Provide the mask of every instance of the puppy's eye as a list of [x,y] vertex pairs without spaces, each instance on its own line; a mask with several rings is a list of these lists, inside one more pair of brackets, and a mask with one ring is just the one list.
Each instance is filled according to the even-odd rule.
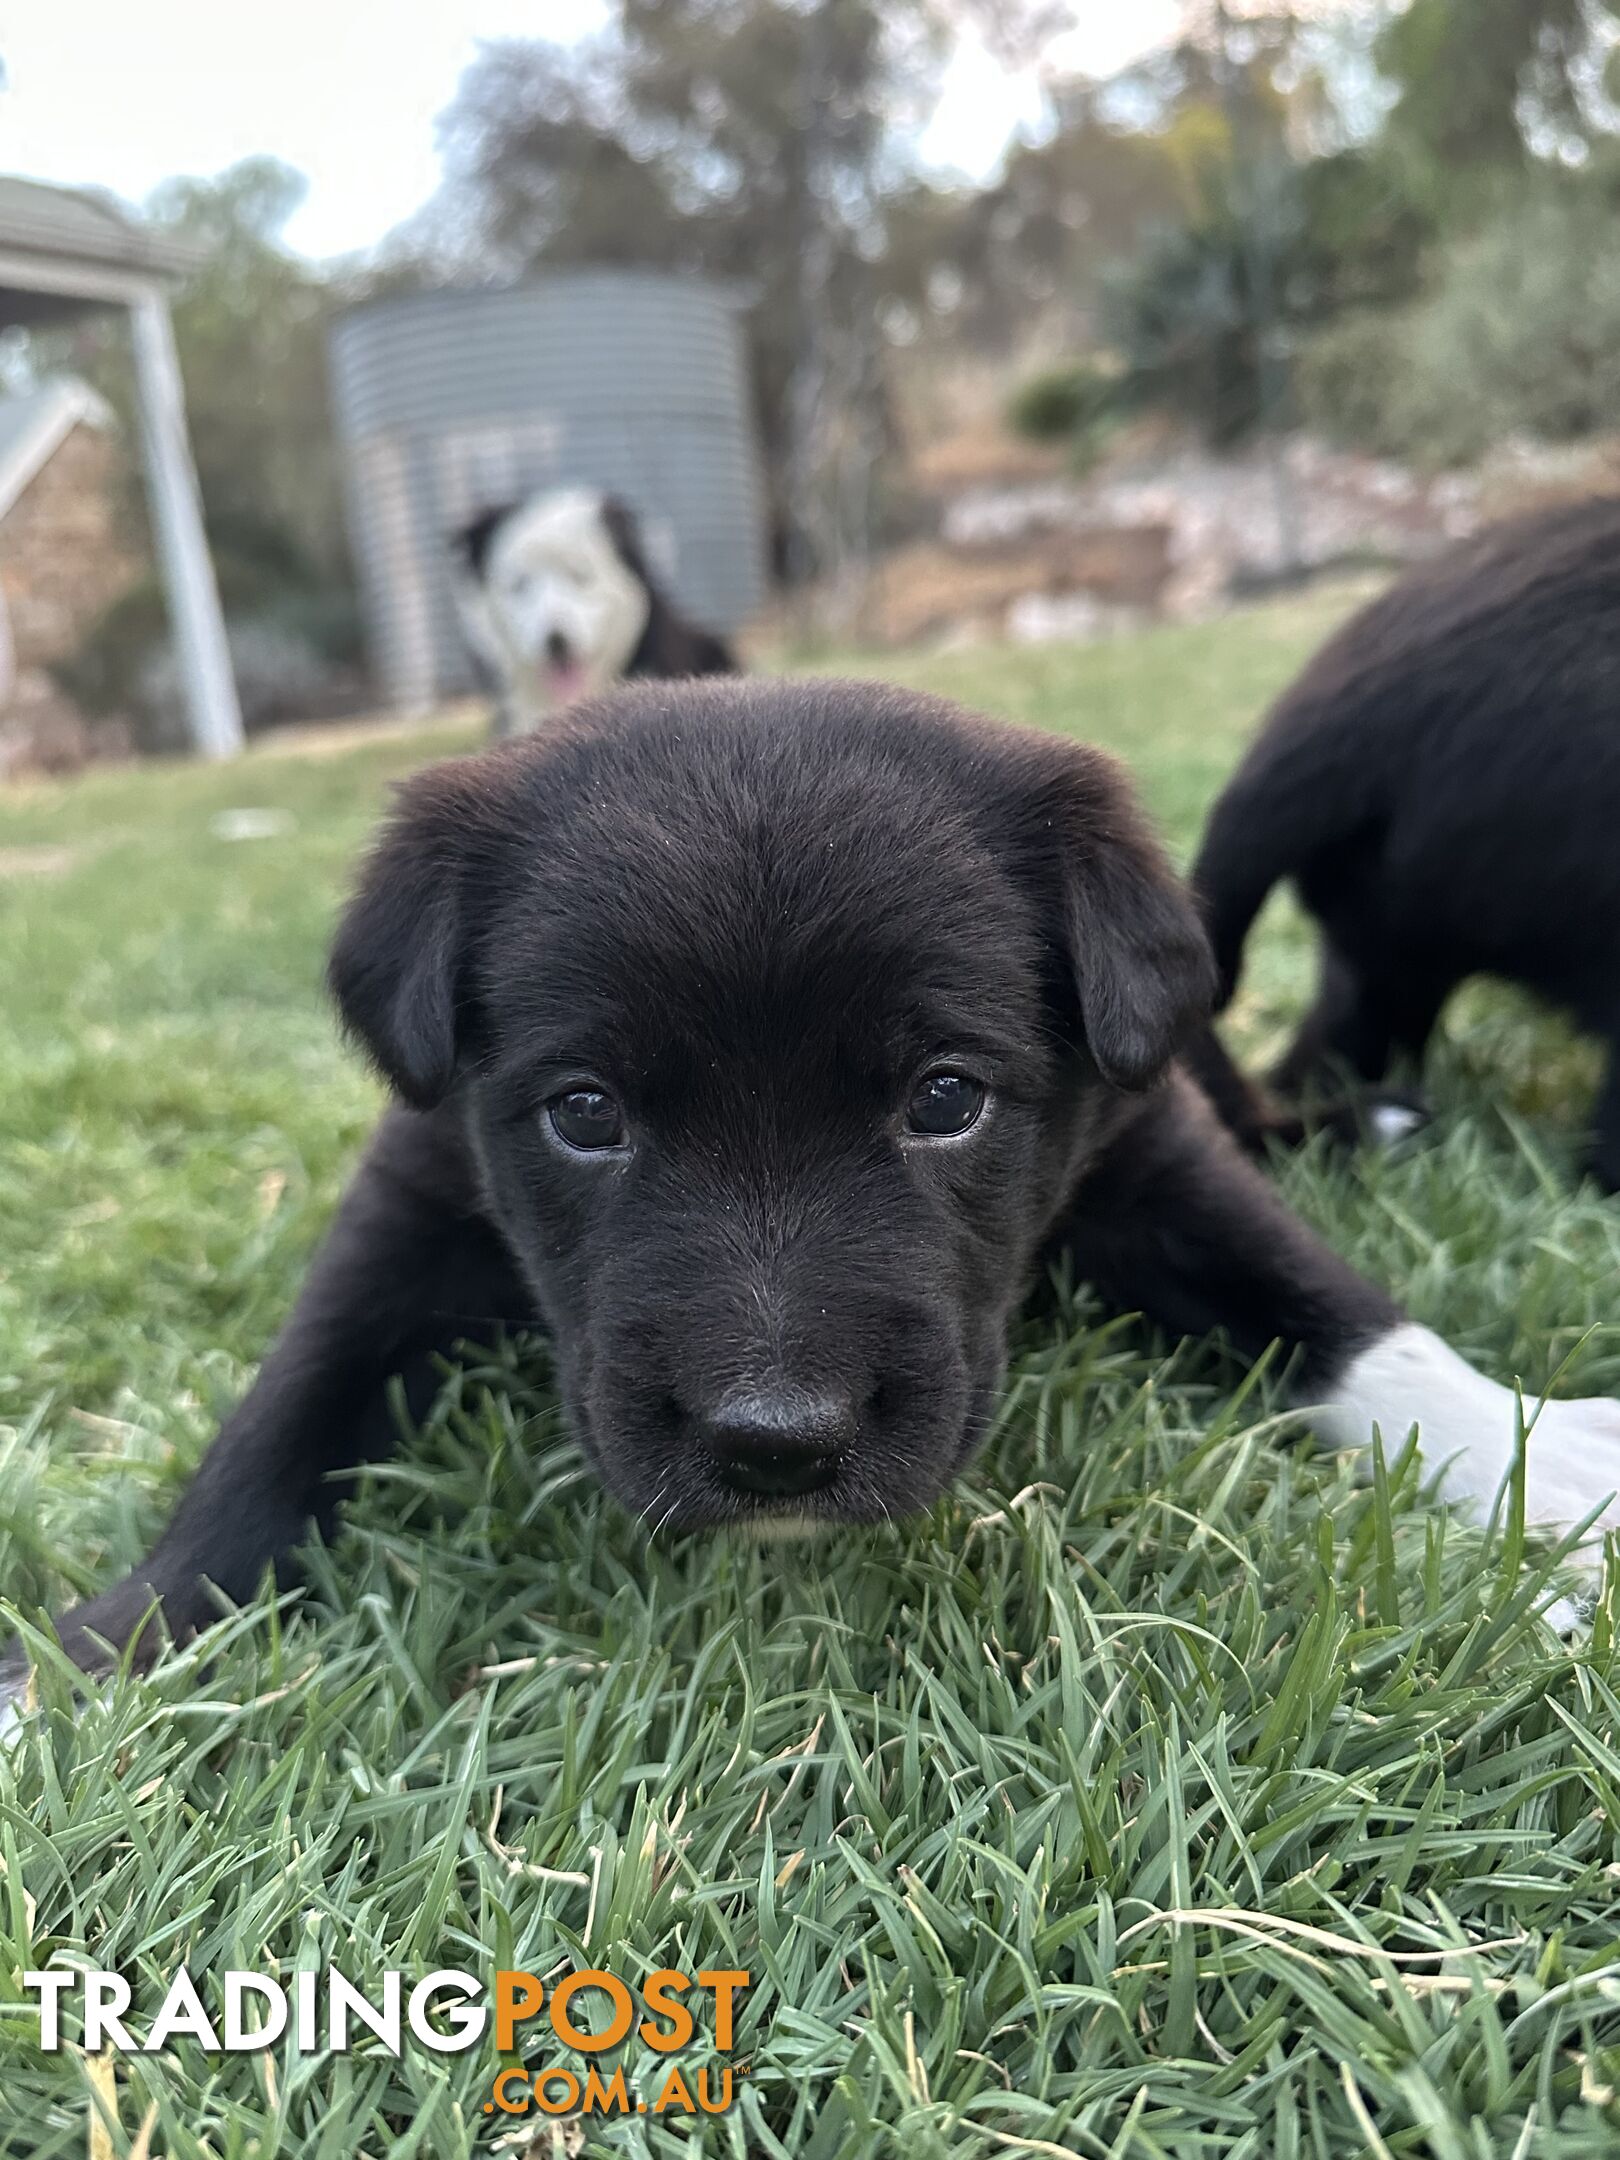
[[933,1138],[955,1137],[968,1130],[982,1113],[986,1097],[985,1085],[968,1075],[951,1069],[928,1074],[914,1090],[907,1109],[907,1127],[911,1133]]
[[623,1144],[625,1131],[623,1115],[615,1099],[603,1090],[592,1088],[576,1088],[557,1095],[548,1105],[548,1112],[554,1132],[568,1147],[585,1152],[615,1148]]

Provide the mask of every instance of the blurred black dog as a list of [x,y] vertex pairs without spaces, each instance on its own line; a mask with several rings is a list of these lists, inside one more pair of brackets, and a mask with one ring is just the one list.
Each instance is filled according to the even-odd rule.
[[[574,709],[539,736],[424,773],[408,785],[337,934],[330,978],[341,1013],[396,1092],[292,1317],[143,1568],[60,1623],[63,1641],[86,1664],[167,1630],[182,1636],[255,1587],[340,1497],[340,1476],[395,1445],[391,1375],[419,1414],[434,1395],[439,1354],[503,1327],[544,1326],[573,1431],[605,1486],[654,1525],[774,1534],[900,1515],[937,1498],[984,1434],[1017,1305],[1045,1257],[1063,1252],[1113,1300],[1185,1333],[1221,1329],[1250,1358],[1278,1338],[1297,1348],[1298,1389],[1329,1436],[1362,1446],[1377,1421],[1394,1448],[1417,1421],[1449,1494],[1487,1508],[1512,1457],[1516,1403],[1332,1255],[1284,1206],[1172,1060],[1207,1014],[1214,975],[1201,927],[1111,762],[1063,738],[1005,728],[898,689],[829,683],[642,686]],[[1620,1403],[1547,1403],[1531,1453],[1530,1512],[1576,1520],[1620,1486]]]
[[637,520],[623,500],[586,487],[544,491],[519,503],[485,511],[455,537],[456,597],[469,647],[489,677],[497,700],[497,735],[529,733],[559,709],[623,679],[680,677],[735,672],[737,662],[724,640],[682,618],[652,570]]
[[[1448,994],[1469,974],[1492,973],[1537,991],[1610,1043],[1610,1062],[1596,1116],[1595,1171],[1610,1188],[1620,1187],[1620,499],[1604,499],[1508,522],[1405,577],[1335,635],[1280,701],[1213,811],[1193,878],[1210,930],[1225,1004],[1238,980],[1246,932],[1273,885],[1289,877],[1322,930],[1319,997],[1272,1079],[1284,1093],[1298,1093],[1337,1063],[1370,1083],[1382,1079],[1396,1055],[1418,1059]],[[1213,1085],[1240,1132],[1254,1103]]]

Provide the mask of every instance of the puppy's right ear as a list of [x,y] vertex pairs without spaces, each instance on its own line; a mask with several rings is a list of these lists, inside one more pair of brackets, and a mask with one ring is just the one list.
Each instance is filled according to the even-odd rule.
[[341,920],[329,960],[328,982],[346,1029],[357,1039],[395,1091],[414,1108],[429,1109],[444,1099],[471,1048],[476,1018],[469,979],[469,941],[464,886],[487,819],[488,791],[473,778],[474,759],[433,769],[406,784],[394,813],[362,870],[358,888]]
[[1052,906],[1078,999],[1085,1040],[1100,1073],[1109,1084],[1127,1093],[1149,1089],[1210,1014],[1214,988],[1214,966],[1203,929],[1182,882],[1175,876],[1121,769],[1101,752],[1063,738],[1003,731],[999,750],[1026,782],[1026,815],[1033,811]]

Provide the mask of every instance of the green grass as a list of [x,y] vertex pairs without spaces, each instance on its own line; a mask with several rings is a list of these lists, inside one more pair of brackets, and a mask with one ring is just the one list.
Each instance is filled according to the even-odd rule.
[[[1407,1462],[1370,1491],[1303,1444],[1268,1376],[1240,1388],[1213,1352],[1098,1319],[1078,1293],[1026,1333],[997,1435],[965,1483],[921,1522],[804,1549],[654,1544],[597,1497],[562,1435],[535,1359],[453,1379],[417,1448],[376,1477],[302,1598],[244,1613],[145,1682],[88,1692],[48,1670],[45,1720],[0,1761],[0,2154],[355,2157],[578,2150],[560,2127],[490,2124],[491,2055],[202,2056],[191,2042],[116,2064],[117,2127],[96,2147],[83,2061],[38,2054],[17,1975],[55,1960],[123,1970],[150,2013],[174,1969],[293,1971],[330,1957],[361,1983],[388,1967],[746,1967],[739,2104],[693,2133],[672,2117],[582,2126],[587,2154],[983,2160],[1014,2154],[1287,2160],[1374,2154],[1574,2160],[1620,2151],[1620,1689],[1615,1590],[1573,1655],[1533,1617],[1546,1570],[1424,1509]],[[111,1579],[137,1558],[285,1310],[377,1100],[337,1041],[318,992],[321,949],[349,865],[393,776],[471,736],[451,730],[322,757],[111,775],[0,800],[0,1589],[24,1615]],[[1572,1392],[1620,1391],[1620,1211],[1574,1179],[1591,1058],[1555,1025],[1494,991],[1462,1000],[1436,1064],[1438,1128],[1399,1158],[1348,1163],[1310,1153],[1282,1173],[1298,1205],[1493,1373]],[[1321,596],[1128,643],[907,662],[907,678],[1121,750],[1181,851],[1264,702],[1327,625],[1335,601]],[[1251,1048],[1276,1038],[1309,979],[1299,923],[1269,916],[1238,1020]],[[239,805],[290,813],[279,837],[228,844],[210,820]]]

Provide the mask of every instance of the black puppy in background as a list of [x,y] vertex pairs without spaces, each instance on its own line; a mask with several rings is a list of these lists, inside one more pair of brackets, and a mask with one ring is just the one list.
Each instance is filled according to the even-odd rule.
[[[1517,1404],[1326,1249],[1283,1205],[1173,1059],[1209,1011],[1213,968],[1198,920],[1110,760],[1061,738],[1006,728],[897,689],[830,683],[643,686],[573,710],[540,736],[426,772],[408,784],[339,930],[330,970],[338,1007],[396,1093],[291,1318],[144,1567],[59,1623],[64,1643],[86,1665],[122,1648],[196,1630],[332,1513],[344,1474],[395,1445],[391,1375],[419,1415],[433,1396],[439,1355],[502,1326],[544,1326],[571,1426],[602,1483],[655,1526],[776,1534],[900,1515],[931,1503],[975,1450],[990,1417],[1014,1312],[1045,1257],[1062,1252],[1114,1301],[1184,1333],[1222,1329],[1249,1358],[1278,1338],[1297,1348],[1298,1394],[1330,1440],[1365,1446],[1376,1422],[1394,1449],[1416,1422],[1448,1496],[1488,1509],[1513,1456]],[[1529,1513],[1574,1522],[1620,1489],[1620,1403],[1545,1403],[1530,1443]]]
[[[1620,1187],[1620,500],[1604,499],[1507,522],[1405,577],[1340,629],[1282,698],[1213,810],[1192,880],[1210,927],[1224,1006],[1237,983],[1247,931],[1274,884],[1290,878],[1322,931],[1318,999],[1271,1080],[1285,1094],[1298,1093],[1338,1064],[1369,1083],[1383,1079],[1395,1056],[1419,1059],[1446,998],[1467,975],[1494,974],[1537,991],[1611,1046],[1596,1117],[1595,1172],[1611,1189]],[[1257,1108],[1212,1048],[1200,1065],[1235,1129],[1249,1136]]]
[[680,677],[735,672],[737,660],[724,640],[682,617],[652,569],[637,518],[622,499],[589,487],[545,490],[516,504],[486,510],[456,535],[453,545],[456,600],[469,648],[492,684],[497,699],[496,734],[502,737],[531,732],[563,707],[623,679]]

